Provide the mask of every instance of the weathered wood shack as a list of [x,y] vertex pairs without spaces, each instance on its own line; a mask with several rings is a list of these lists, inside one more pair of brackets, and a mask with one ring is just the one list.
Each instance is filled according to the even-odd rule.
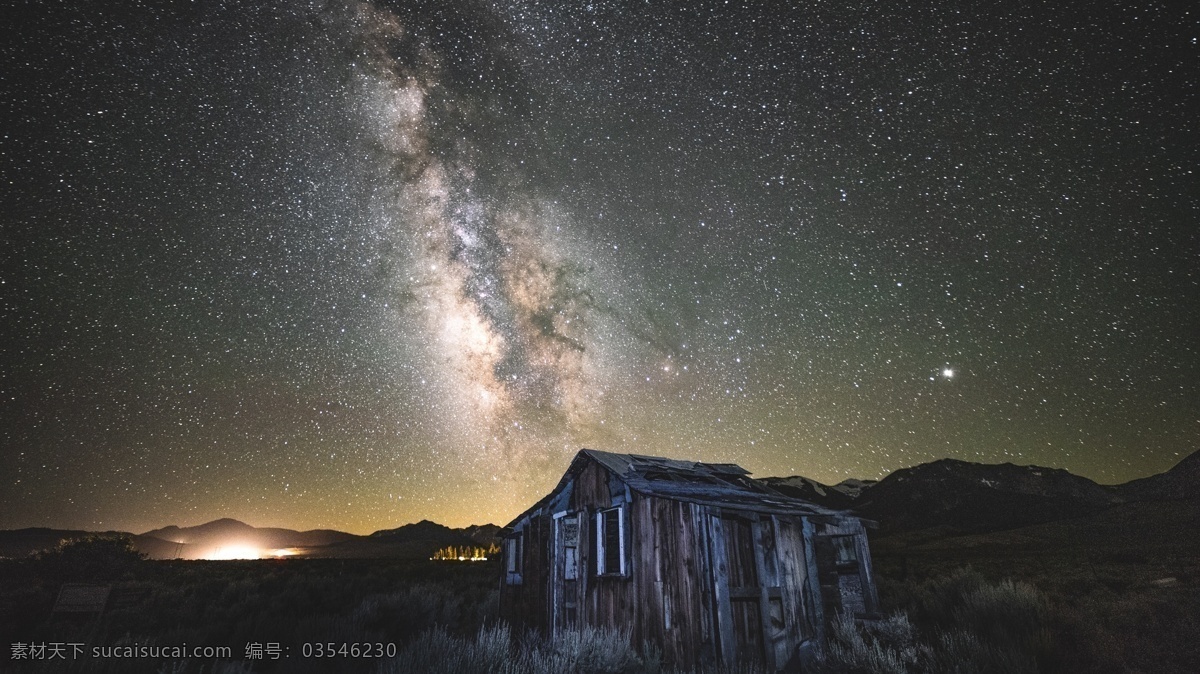
[[803,643],[820,644],[838,611],[865,617],[877,612],[878,603],[863,522],[858,517],[779,494],[735,464],[709,464],[584,449],[580,451],[555,489],[508,525],[504,532],[501,613],[508,621],[552,635],[589,626],[630,630],[634,645],[646,640],[661,647],[665,662],[687,667],[719,661],[757,660],[777,670],[794,666]]

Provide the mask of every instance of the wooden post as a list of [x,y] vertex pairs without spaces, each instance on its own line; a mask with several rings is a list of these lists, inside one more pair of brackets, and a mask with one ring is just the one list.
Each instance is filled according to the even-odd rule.
[[727,664],[733,664],[737,658],[736,638],[734,630],[729,588],[729,574],[726,536],[719,514],[713,514],[709,516],[710,539],[710,551],[714,573],[714,595],[719,648],[722,660]]
[[811,600],[807,604],[812,614],[814,640],[818,645],[823,650],[826,637],[825,620],[823,604],[824,604],[816,560],[816,538],[815,527],[810,518],[804,517],[803,525],[804,556],[808,568],[806,594]]
[[[768,517],[757,519],[752,524],[755,560],[760,589],[760,620],[762,625],[764,654],[768,668],[781,669],[789,660],[790,642],[783,605],[783,594],[779,576],[779,566],[777,556],[777,546],[773,518]],[[778,617],[773,609],[773,599],[779,601]]]

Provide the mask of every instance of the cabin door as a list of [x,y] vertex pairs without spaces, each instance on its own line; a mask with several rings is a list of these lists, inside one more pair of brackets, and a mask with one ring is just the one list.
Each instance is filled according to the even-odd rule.
[[821,583],[827,604],[854,616],[861,616],[875,612],[877,608],[877,601],[873,588],[866,537],[861,525],[855,526],[845,524],[839,527],[827,526],[825,532],[816,537],[816,555],[822,574]]
[[551,586],[551,598],[553,609],[553,632],[557,634],[576,629],[578,625],[578,597],[580,518],[578,513],[561,513],[554,517],[554,569]]
[[723,515],[711,517],[711,532],[712,558],[714,562],[717,629],[722,659],[728,663],[744,660],[763,661],[770,667],[781,668],[787,663],[791,650],[786,628],[773,522],[770,518],[764,518]]

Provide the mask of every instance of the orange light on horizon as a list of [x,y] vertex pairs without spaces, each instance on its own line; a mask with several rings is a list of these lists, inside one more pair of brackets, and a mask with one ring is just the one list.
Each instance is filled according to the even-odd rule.
[[262,556],[262,551],[255,547],[243,544],[235,544],[218,548],[205,556],[204,560],[229,560],[260,559]]

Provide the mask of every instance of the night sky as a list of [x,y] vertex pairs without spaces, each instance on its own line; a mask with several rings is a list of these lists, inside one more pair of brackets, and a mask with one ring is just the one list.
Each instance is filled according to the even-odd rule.
[[1200,55],[1198,15],[1183,3],[708,2],[416,1],[25,2],[6,9],[0,41],[0,191],[0,526],[137,530],[233,517],[255,525],[371,531],[425,518],[453,526],[506,521],[551,489],[579,447],[741,464],[758,476],[800,474],[833,484],[945,457],[1060,467],[1108,484],[1164,471],[1200,445]]

